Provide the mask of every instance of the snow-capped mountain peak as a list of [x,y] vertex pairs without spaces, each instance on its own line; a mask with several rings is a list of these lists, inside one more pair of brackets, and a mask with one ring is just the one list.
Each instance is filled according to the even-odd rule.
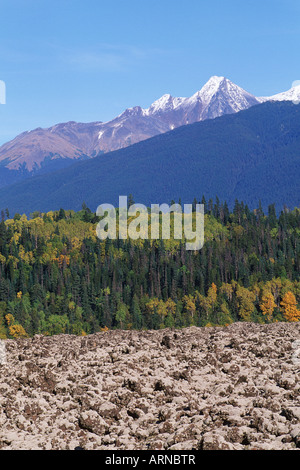
[[223,76],[213,75],[201,89],[189,97],[173,97],[170,93],[165,94],[155,101],[147,108],[136,106],[128,108],[112,120],[106,122],[84,123],[77,123],[73,122],[58,124],[47,129],[38,129],[19,135],[13,140],[0,147],[0,162],[4,162],[6,169],[17,170],[25,167],[30,171],[43,165],[46,158],[51,160],[59,158],[68,159],[92,157],[101,153],[119,149],[185,125],[229,114],[235,113],[266,101],[282,101],[287,100],[296,103],[300,103],[300,83],[296,83],[289,91],[268,97],[257,98]]
[[169,94],[164,94],[162,97],[153,102],[149,108],[143,110],[145,116],[150,115],[151,115],[166,111],[168,109],[173,109],[173,97]]
[[201,89],[201,90],[194,95],[192,96],[199,96],[202,100],[203,102],[207,102],[211,100],[211,99],[218,91],[221,87],[223,83],[230,80],[225,79],[225,77],[212,76],[207,82]]
[[[208,118],[213,118],[231,112],[237,112],[259,102],[255,97],[236,85],[228,79],[222,76],[212,76],[202,88],[191,96],[186,98],[182,97],[178,98],[174,98],[169,93],[164,95],[153,103],[147,109],[143,109],[143,115],[148,116],[161,115],[167,113],[174,112],[178,115],[185,114],[192,112],[193,118],[188,118],[181,124],[185,124]],[[213,110],[209,110],[212,105]]]
[[[224,114],[233,113],[247,108],[260,102],[252,95],[233,83],[228,79],[222,76],[212,76],[202,88],[182,103],[183,107],[187,110],[194,108],[193,116],[196,121],[218,117]],[[189,119],[188,123],[193,122]]]
[[188,98],[184,104],[186,108],[194,107],[197,111],[196,121],[214,118],[226,114],[237,112],[259,103],[259,101],[252,95],[233,83],[228,79],[222,76],[212,76],[204,86],[197,92],[189,98]]
[[145,116],[149,116],[167,112],[172,111],[181,106],[181,104],[185,102],[186,98],[177,97],[173,97],[169,94],[164,94],[162,97],[157,100],[153,102],[149,108],[143,110],[143,112]]

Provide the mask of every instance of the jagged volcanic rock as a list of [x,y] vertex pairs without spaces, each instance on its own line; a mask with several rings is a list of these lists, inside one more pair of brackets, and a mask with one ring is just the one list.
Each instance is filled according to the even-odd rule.
[[5,340],[6,364],[0,365],[0,449],[108,449],[197,450],[220,449],[300,449],[300,413],[299,380],[300,366],[295,343],[300,337],[300,324],[279,323],[267,325],[237,323],[228,327],[210,328],[189,328],[181,330],[143,331],[110,331],[83,337],[63,335],[50,337],[36,336],[31,339]]

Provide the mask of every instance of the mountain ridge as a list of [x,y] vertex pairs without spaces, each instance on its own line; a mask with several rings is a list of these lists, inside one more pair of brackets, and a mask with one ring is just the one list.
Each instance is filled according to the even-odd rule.
[[235,200],[245,201],[251,209],[258,207],[260,201],[265,209],[274,202],[280,209],[285,204],[292,208],[299,205],[299,195],[298,182],[300,178],[300,107],[287,102],[267,102],[237,113],[185,126],[113,152],[107,153],[89,160],[75,163],[65,169],[48,174],[36,176],[5,188],[0,189],[0,205],[3,209],[8,208],[10,212],[29,213],[37,210],[43,212],[62,208],[79,210],[84,201],[94,212],[98,205],[104,203],[111,203],[118,206],[118,196],[133,194],[135,201],[146,204],[167,202],[181,199],[183,203],[192,203],[195,197],[200,200],[203,194],[208,198],[218,197],[232,206]]
[[89,123],[80,123],[73,121],[56,124],[48,128],[39,128],[21,133],[12,140],[0,146],[0,187],[10,185],[31,177],[35,175],[48,173],[65,168],[77,161],[90,159],[102,154],[121,149],[156,136],[193,123],[214,119],[221,116],[236,113],[268,101],[291,101],[296,103],[300,102],[300,85],[296,85],[286,92],[268,97],[256,97],[235,84],[226,77],[212,76],[204,86],[190,97],[174,97],[169,94],[164,95],[155,101],[147,108],[136,106],[127,109],[113,119],[107,122],[97,121]]
[[25,170],[29,173],[35,173],[43,167],[60,159],[82,159],[91,158],[102,153],[117,150],[187,124],[217,117],[239,111],[260,103],[259,99],[242,89],[226,78],[213,76],[208,81],[201,89],[188,98],[179,98],[166,94],[144,109],[139,106],[127,109],[113,119],[107,122],[77,123],[73,121],[56,124],[48,128],[38,128],[21,134],[11,141],[4,144],[0,147],[0,169],[4,167],[13,171]]

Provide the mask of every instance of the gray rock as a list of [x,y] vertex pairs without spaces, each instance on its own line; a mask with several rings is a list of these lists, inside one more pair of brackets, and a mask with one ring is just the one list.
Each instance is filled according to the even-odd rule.
[[292,359],[294,352],[292,344],[300,338],[300,323],[276,323],[267,325],[236,323],[227,327],[189,328],[181,330],[168,329],[157,331],[108,331],[82,337],[63,335],[48,337],[37,335],[32,338],[17,340],[5,340],[5,363],[1,363],[0,388],[0,449],[13,450],[42,449],[57,450],[61,449],[180,450],[206,450],[275,449],[294,450],[300,448],[300,400],[299,367]]

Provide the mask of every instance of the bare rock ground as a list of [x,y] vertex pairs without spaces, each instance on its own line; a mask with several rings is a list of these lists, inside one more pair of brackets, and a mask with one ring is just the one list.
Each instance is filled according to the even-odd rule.
[[0,366],[0,449],[73,449],[77,448],[105,450],[205,450],[216,449],[295,450],[300,448],[300,356],[299,351],[300,323],[280,323],[265,325],[246,323],[236,323],[228,327],[212,328],[189,328],[181,330],[138,331],[110,331],[82,337],[63,335],[50,337],[38,336],[32,338],[5,341],[6,359]]

